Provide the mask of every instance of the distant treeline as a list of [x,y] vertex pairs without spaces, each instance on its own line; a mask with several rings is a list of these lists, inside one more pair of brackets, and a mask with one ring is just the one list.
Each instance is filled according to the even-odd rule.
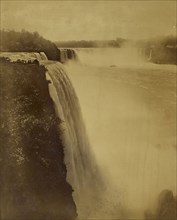
[[21,32],[17,32],[13,30],[8,31],[2,30],[0,30],[0,51],[3,52],[43,52],[47,55],[48,59],[53,60],[59,60],[60,58],[60,53],[57,47],[54,43],[50,41],[45,39],[36,32],[31,33],[27,31],[23,30]]
[[111,47],[118,48],[122,47],[125,43],[132,44],[138,48],[144,48],[148,57],[151,53],[151,58],[149,61],[156,63],[162,63],[177,64],[177,60],[176,56],[177,52],[177,36],[170,36],[158,38],[153,38],[146,40],[142,40],[134,41],[121,38],[118,38],[114,40],[96,40],[88,41],[84,40],[78,41],[59,41],[54,43],[50,41],[45,39],[36,32],[31,33],[27,31],[23,30],[21,32],[17,32],[13,30],[0,30],[0,51],[9,52],[43,52],[47,55],[48,59],[53,60],[61,61],[62,56],[61,51],[57,48],[100,48]]
[[72,40],[74,41],[58,41],[54,43],[58,46],[56,47],[63,48],[95,48],[100,47],[98,48],[107,47],[117,47],[117,48],[121,47],[124,42],[125,42],[125,39],[121,38],[117,38],[116,40],[98,40],[88,41],[84,40],[76,41]]

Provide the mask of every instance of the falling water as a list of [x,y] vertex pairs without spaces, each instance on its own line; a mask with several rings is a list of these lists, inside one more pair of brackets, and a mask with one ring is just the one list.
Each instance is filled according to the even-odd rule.
[[101,176],[97,167],[94,156],[91,151],[82,116],[78,100],[74,89],[61,63],[51,62],[48,61],[43,63],[47,69],[46,79],[50,81],[49,88],[50,94],[55,104],[56,111],[59,117],[62,121],[60,128],[63,133],[62,137],[65,148],[65,163],[67,167],[67,179],[74,189],[73,196],[77,206],[79,217],[88,217],[91,215],[94,217],[97,212],[98,206],[102,203],[101,194],[104,188]]
[[79,59],[81,63],[86,65],[93,66],[102,67],[109,66],[113,67],[118,65],[121,66],[125,66],[130,65],[128,66],[133,66],[141,64],[144,59],[145,58],[140,55],[140,51],[137,49],[138,48],[125,46],[125,47],[118,49],[120,48],[90,48],[84,49],[80,48],[76,49],[77,52],[79,56]]
[[[47,60],[47,57],[42,53],[4,53],[0,54],[12,62],[35,63],[38,65],[38,62],[46,68],[46,78],[48,81],[50,95],[54,103],[56,113],[61,121],[59,125],[60,136],[62,139],[64,148],[65,162],[67,169],[67,180],[73,188],[73,197],[77,207],[78,216],[82,219],[99,217],[109,217],[113,215],[109,213],[116,212],[115,218],[117,217],[119,212],[119,204],[116,204],[116,210],[111,203],[114,196],[114,191],[111,195],[111,192],[107,193],[109,190],[108,184],[105,186],[104,176],[98,167],[88,139],[78,99],[74,89],[64,67],[61,63]],[[108,194],[111,199],[108,198]]]

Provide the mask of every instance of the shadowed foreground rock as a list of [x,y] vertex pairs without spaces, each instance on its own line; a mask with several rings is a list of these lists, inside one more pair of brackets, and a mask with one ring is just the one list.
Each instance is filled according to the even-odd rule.
[[61,134],[59,128],[60,119],[56,117],[53,103],[49,95],[48,86],[45,76],[45,68],[35,63],[28,64],[22,63],[11,63],[5,59],[0,58],[0,64],[1,68],[0,77],[0,98],[1,108],[0,121],[1,123],[0,130],[0,215],[1,219],[39,219],[43,220],[48,219],[67,219],[71,220],[76,218],[76,208],[72,196],[72,188],[66,181],[66,168],[64,162],[63,146],[60,137]]
[[151,211],[146,211],[145,215],[145,219],[150,220],[150,219],[157,220],[176,220],[177,218],[177,201],[173,194],[171,190],[163,190],[160,194],[158,198],[157,208],[155,212],[155,213],[152,214]]

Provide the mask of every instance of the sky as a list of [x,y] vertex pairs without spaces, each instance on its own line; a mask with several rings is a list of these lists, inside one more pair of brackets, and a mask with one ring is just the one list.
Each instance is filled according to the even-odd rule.
[[51,0],[26,1],[5,0],[1,2],[1,23],[0,28],[20,31],[23,29],[32,32],[36,31],[44,37],[53,41],[66,40],[106,40],[115,39],[119,37],[131,39],[142,39],[152,37],[175,34],[176,32],[176,1],[170,0],[159,1],[147,0],[138,1],[134,0],[130,1],[125,0],[109,1],[111,0],[103,1],[56,1]]

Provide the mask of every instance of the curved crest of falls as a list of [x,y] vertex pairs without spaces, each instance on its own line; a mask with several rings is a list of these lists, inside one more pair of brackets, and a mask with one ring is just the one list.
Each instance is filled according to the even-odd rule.
[[34,62],[35,61],[48,60],[48,59],[45,53],[43,52],[37,53],[39,52],[0,52],[0,57],[2,57],[6,58],[12,62],[18,62],[18,61],[26,63]]

